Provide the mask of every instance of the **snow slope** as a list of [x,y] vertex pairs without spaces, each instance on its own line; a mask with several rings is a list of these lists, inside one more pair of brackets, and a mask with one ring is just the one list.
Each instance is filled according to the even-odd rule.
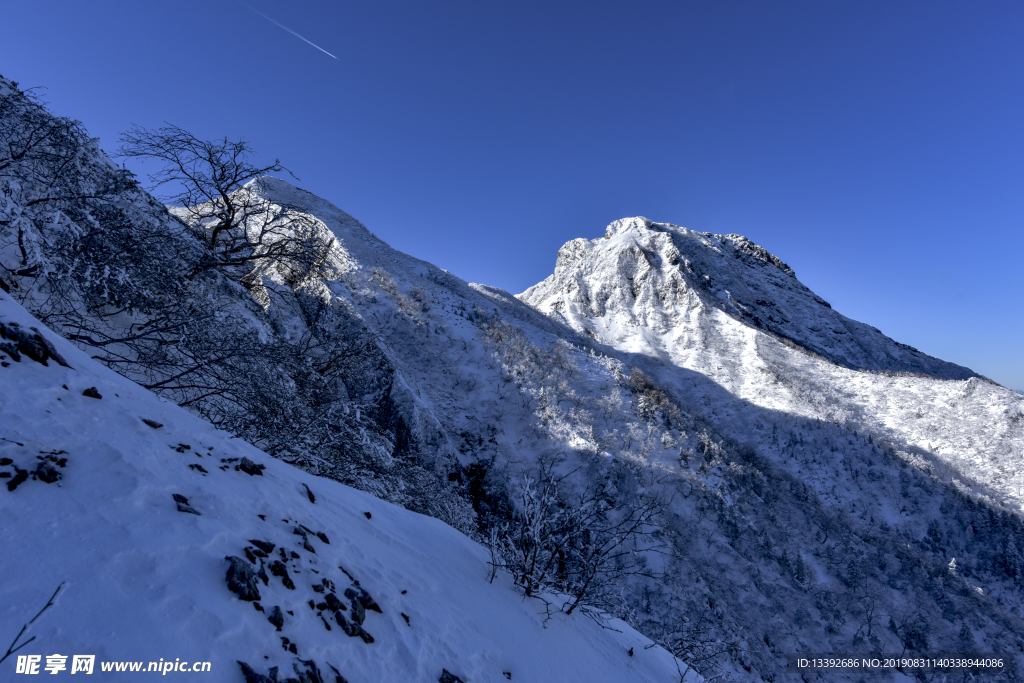
[[[325,681],[335,681],[332,665],[350,682],[437,681],[445,668],[465,681],[679,681],[674,658],[620,621],[605,629],[585,616],[556,614],[547,622],[537,601],[523,600],[504,575],[488,584],[485,550],[438,520],[412,513],[332,481],[317,478],[271,458],[101,366],[40,324],[9,296],[0,293],[0,322],[38,328],[72,367],[6,358],[0,373],[0,454],[3,472],[31,471],[51,453],[62,478],[50,484],[31,476],[12,491],[0,490],[3,548],[0,558],[0,634],[9,639],[41,608],[55,588],[62,586],[54,605],[21,638],[35,637],[22,654],[96,654],[98,680],[130,680],[124,674],[100,673],[101,661],[211,661],[210,674],[168,674],[184,680],[243,681],[241,660],[262,674],[277,666],[285,679],[315,663]],[[239,598],[226,587],[227,556],[244,558],[253,538],[289,551],[288,574],[297,588],[289,591],[277,575],[256,583],[263,612]],[[384,613],[368,612],[364,626],[375,642],[345,635],[327,611],[313,610],[306,601],[325,599],[312,586],[331,580],[339,597],[355,580],[372,595]],[[236,469],[243,457],[264,468],[258,476]],[[276,605],[284,612],[281,632],[267,620]],[[174,495],[184,496],[198,515],[179,511]],[[3,662],[5,681],[14,674],[16,658]],[[309,530],[305,538],[293,532],[299,524]],[[102,399],[82,395],[94,386]],[[297,647],[294,655],[282,644],[285,638]]]

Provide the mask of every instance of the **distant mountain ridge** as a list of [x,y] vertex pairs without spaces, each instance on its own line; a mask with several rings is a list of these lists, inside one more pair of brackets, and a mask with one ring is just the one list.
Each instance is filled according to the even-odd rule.
[[749,326],[779,336],[849,369],[918,373],[946,379],[966,379],[979,376],[970,369],[937,359],[884,336],[879,330],[839,314],[827,302],[800,283],[792,269],[774,255],[741,235],[712,235],[638,217],[614,221],[601,239],[570,241],[560,250],[553,275],[519,295],[524,302],[559,317],[574,329],[598,333],[601,324],[585,324],[583,319],[600,319],[611,306],[632,321],[662,331],[677,333],[690,319],[686,313],[697,308],[715,308]]

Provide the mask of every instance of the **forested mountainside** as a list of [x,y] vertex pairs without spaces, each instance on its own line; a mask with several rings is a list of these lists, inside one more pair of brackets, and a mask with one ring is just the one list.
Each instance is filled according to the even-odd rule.
[[183,208],[168,211],[106,157],[75,122],[53,117],[4,80],[0,124],[12,150],[0,164],[0,282],[31,314],[108,367],[290,464],[443,521],[489,547],[488,566],[552,612],[618,616],[710,679],[784,680],[786,652],[1019,652],[1024,648],[1021,504],[1024,397],[844,318],[803,286],[784,262],[739,236],[718,238],[638,218],[616,222],[602,239],[570,241],[560,252],[554,276],[519,296],[473,283],[390,248],[344,211],[278,178],[260,177],[234,195],[260,209],[239,239],[252,247],[245,258],[227,263],[210,255],[210,222]]
[[1021,402],[1006,389],[962,367],[930,357],[882,335],[878,330],[844,317],[800,283],[783,261],[741,236],[714,236],[634,217],[612,223],[603,239],[570,241],[560,251],[553,276],[520,295],[522,300],[573,330],[631,356],[664,384],[677,386],[676,396],[693,410],[705,415],[730,414],[715,423],[740,442],[764,442],[765,448],[778,450],[778,436],[765,440],[762,416],[768,411],[839,425],[899,454],[899,458],[956,487],[964,487],[1012,510],[1021,511],[1024,476],[1020,463],[1022,453]]

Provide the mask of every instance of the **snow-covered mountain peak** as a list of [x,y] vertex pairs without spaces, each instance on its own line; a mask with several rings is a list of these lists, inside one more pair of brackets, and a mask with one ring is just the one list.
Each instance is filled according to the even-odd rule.
[[334,228],[343,227],[345,232],[357,234],[363,238],[373,238],[372,233],[356,219],[328,201],[283,179],[271,176],[264,176],[247,183],[246,189],[279,206],[316,217],[325,222],[331,222]]
[[609,239],[615,236],[632,231],[642,231],[650,229],[654,223],[642,216],[625,218],[614,221],[606,227],[605,239]]
[[714,236],[719,239],[728,242],[734,247],[761,260],[774,265],[786,273],[795,277],[795,273],[789,266],[776,256],[750,240],[744,236],[736,234],[729,234],[722,237]]
[[852,369],[910,372],[951,379],[963,379],[977,375],[972,370],[928,356],[913,348],[893,341],[876,329],[843,316],[798,280],[792,268],[765,248],[738,234],[713,235],[639,217],[621,219],[609,225],[602,239],[569,241],[559,251],[553,275],[518,296],[522,301],[588,335],[606,342],[617,336],[621,330],[642,329],[647,340],[637,348],[653,343],[649,333],[678,341],[712,318],[725,325],[738,324],[794,343],[841,366]]
[[[705,246],[714,249],[721,247],[731,247],[767,263],[774,265],[784,272],[795,277],[794,271],[779,258],[745,236],[737,234],[719,235],[706,232],[700,233],[669,223],[658,223],[641,216],[616,220],[607,227],[604,238],[609,239],[618,236],[632,236],[642,240],[647,233],[674,233],[681,238],[697,240]],[[581,240],[574,240],[566,245],[575,243]]]

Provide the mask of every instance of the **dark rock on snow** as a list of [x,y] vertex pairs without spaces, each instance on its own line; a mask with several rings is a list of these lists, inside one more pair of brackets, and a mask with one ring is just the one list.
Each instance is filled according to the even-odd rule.
[[48,365],[47,360],[52,359],[62,366],[70,367],[63,357],[58,353],[52,343],[47,340],[33,327],[31,332],[22,329],[17,323],[11,323],[7,325],[0,323],[0,339],[6,338],[15,343],[0,345],[0,349],[9,354],[15,360],[20,362],[19,351],[31,359],[44,365]]
[[259,571],[257,572],[257,576],[265,585],[269,585],[269,578],[266,573],[263,561],[261,559]]
[[336,676],[335,683],[349,683],[334,666],[328,663],[328,664]]
[[251,476],[258,475],[262,476],[262,471],[266,467],[261,464],[257,464],[245,457],[243,457],[238,467],[240,470],[245,472]]
[[276,683],[276,681],[269,677],[258,673],[250,666],[246,662],[238,661],[245,679],[245,683]]
[[351,637],[360,637],[365,643],[370,644],[374,642],[373,637],[358,624],[348,620],[340,610],[335,613],[335,619],[344,632]]
[[281,631],[284,624],[284,615],[279,606],[275,606],[268,617],[268,621],[275,626],[277,631]]
[[345,597],[356,600],[367,610],[382,613],[382,610],[379,606],[366,590],[360,586],[351,586],[345,590]]
[[29,474],[27,470],[16,468],[14,477],[9,481],[7,483],[8,490],[13,492],[19,485],[28,479]]
[[18,346],[18,350],[31,359],[48,367],[47,359],[48,355],[45,346],[31,339],[27,339],[19,342]]
[[202,515],[199,511],[189,505],[188,500],[185,496],[176,493],[172,495],[176,503],[178,511],[198,515]]
[[355,599],[351,599],[351,612],[352,620],[361,626],[365,620],[365,609],[361,603]]
[[316,663],[312,660],[298,660],[305,668],[305,670],[300,669],[298,664],[293,664],[293,669],[298,677],[297,683],[324,683],[322,676]]
[[345,604],[332,592],[327,594],[324,599],[327,608],[332,612],[340,610],[345,610],[346,608]]
[[49,357],[56,361],[60,365],[66,367],[71,367],[61,355],[56,350],[53,344],[48,340],[34,327],[30,328],[35,334],[34,339],[45,347]]
[[16,362],[21,362],[20,354],[15,345],[10,343],[0,343],[0,352],[6,353],[9,356]]
[[341,611],[336,611],[334,616],[336,621],[345,633],[351,637],[358,635],[358,625],[349,621]]
[[231,563],[226,574],[226,578],[229,589],[239,595],[240,599],[246,601],[260,600],[260,595],[253,570],[250,564],[244,560],[235,556],[229,556],[225,558]]
[[50,460],[43,460],[38,465],[34,473],[38,479],[46,483],[54,483],[62,478],[62,474],[54,465]]
[[265,541],[257,539],[249,539],[249,543],[258,548],[264,552],[269,554],[276,548],[275,544]]

